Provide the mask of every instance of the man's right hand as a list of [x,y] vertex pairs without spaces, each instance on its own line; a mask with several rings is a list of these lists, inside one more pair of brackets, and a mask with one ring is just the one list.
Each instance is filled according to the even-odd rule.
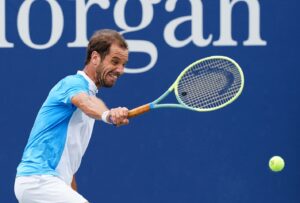
[[114,108],[110,109],[108,116],[110,120],[114,125],[118,126],[125,125],[129,124],[128,115],[128,109],[125,107],[117,107],[119,108]]

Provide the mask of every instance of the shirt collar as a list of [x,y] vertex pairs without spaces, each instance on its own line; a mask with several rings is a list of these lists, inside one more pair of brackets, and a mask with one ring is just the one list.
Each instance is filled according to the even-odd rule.
[[77,74],[79,74],[83,76],[89,83],[89,88],[92,92],[96,94],[98,93],[98,89],[94,82],[95,81],[93,81],[89,78],[84,71],[79,71],[81,70],[77,71]]

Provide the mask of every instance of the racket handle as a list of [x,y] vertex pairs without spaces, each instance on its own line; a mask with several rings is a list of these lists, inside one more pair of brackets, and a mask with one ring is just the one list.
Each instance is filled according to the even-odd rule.
[[140,106],[131,110],[129,110],[128,114],[128,118],[132,118],[147,112],[150,111],[150,104],[147,104]]

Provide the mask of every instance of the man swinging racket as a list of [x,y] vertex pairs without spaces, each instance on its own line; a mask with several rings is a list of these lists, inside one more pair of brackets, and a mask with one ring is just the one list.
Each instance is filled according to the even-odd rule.
[[87,49],[87,55],[84,69],[76,74],[68,76],[59,81],[51,90],[47,98],[39,111],[29,137],[21,162],[18,167],[15,183],[15,195],[20,203],[52,203],[56,202],[65,203],[87,203],[88,201],[81,195],[77,191],[75,179],[74,175],[78,169],[90,139],[95,119],[99,120],[119,126],[128,124],[128,109],[123,107],[108,109],[102,100],[95,96],[98,91],[101,87],[112,87],[120,76],[124,73],[124,67],[128,59],[128,47],[126,41],[117,31],[105,29],[96,32],[90,39]]

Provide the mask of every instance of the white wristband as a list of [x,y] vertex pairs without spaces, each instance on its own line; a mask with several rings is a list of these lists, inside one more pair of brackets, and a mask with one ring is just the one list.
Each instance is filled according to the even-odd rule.
[[111,121],[107,119],[109,112],[109,110],[108,110],[104,112],[103,111],[101,118],[103,122],[110,124],[113,124],[110,122]]

